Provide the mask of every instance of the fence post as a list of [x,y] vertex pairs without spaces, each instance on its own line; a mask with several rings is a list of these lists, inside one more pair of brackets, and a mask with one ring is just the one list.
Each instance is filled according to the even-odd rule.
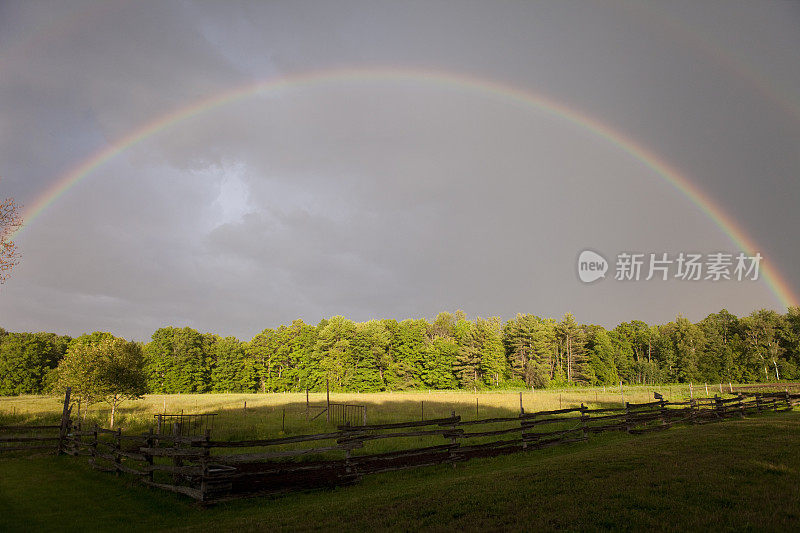
[[207,502],[208,486],[207,482],[208,472],[208,455],[209,453],[210,429],[206,428],[205,430],[204,437],[202,444],[204,452],[200,459],[201,463],[200,495],[200,502]]
[[362,425],[365,426],[367,425],[367,408],[366,404],[362,406]]
[[697,422],[697,417],[696,400],[692,398],[690,398],[689,405],[690,413],[690,417],[689,417],[692,424],[696,424]]
[[115,475],[119,477],[121,470],[121,447],[122,449],[121,440],[121,428],[118,427],[116,436],[115,441]]
[[330,423],[330,404],[329,385],[329,381],[330,380],[326,379],[326,422]]
[[71,407],[69,406],[71,391],[71,387],[67,387],[65,393],[61,418],[57,453],[60,455],[64,454],[65,441],[67,434],[68,425],[70,420]]
[[455,420],[456,414],[454,410],[451,413],[451,418],[453,419],[453,423],[450,427],[453,432],[450,439],[452,445],[449,454],[451,463],[453,468],[456,469],[455,455],[456,439],[455,434],[456,424]]
[[[148,451],[144,454],[146,462],[148,466],[148,478],[150,482],[154,482],[154,473],[152,469],[153,463],[153,457],[152,453]],[[155,446],[155,442],[153,428],[151,427],[147,436],[146,446],[149,450]]]
[[[180,422],[173,425],[173,446],[176,451],[180,448],[180,437],[182,430],[180,426]],[[173,458],[173,465],[177,467],[183,466],[183,460],[176,453]],[[177,472],[173,474],[173,481],[177,486],[180,482],[180,476]]]
[[588,408],[582,403],[580,408],[581,416],[581,421],[583,437],[584,439],[588,440],[588,419],[589,417],[587,413]]
[[629,406],[629,402],[625,402],[626,420],[626,428],[627,432],[630,432],[632,428],[632,423],[630,410]]
[[75,455],[74,442],[74,435],[70,437],[74,430],[72,420],[70,417],[67,421],[67,426],[64,443],[63,453],[68,453],[71,455]]
[[520,390],[519,395],[520,411],[520,415],[524,415],[523,401],[522,398],[522,393]]
[[96,457],[98,442],[98,427],[95,422],[93,432],[93,438],[90,451],[91,455],[91,463],[94,468],[96,465]]
[[80,419],[78,421],[77,428],[74,445],[77,456],[81,450],[82,446],[82,435],[80,434],[82,431],[82,423]]

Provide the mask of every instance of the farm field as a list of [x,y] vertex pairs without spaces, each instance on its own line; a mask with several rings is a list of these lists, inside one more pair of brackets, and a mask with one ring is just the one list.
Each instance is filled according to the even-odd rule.
[[203,511],[184,498],[139,486],[129,479],[92,471],[86,462],[69,457],[52,457],[0,459],[0,530],[119,531],[156,530],[252,531],[261,530],[361,530],[377,528],[399,530],[595,529],[710,530],[796,530],[800,524],[800,501],[797,497],[800,478],[800,413],[793,411],[699,426],[681,426],[648,435],[606,434],[580,444],[449,465],[369,476],[357,485],[224,503]]

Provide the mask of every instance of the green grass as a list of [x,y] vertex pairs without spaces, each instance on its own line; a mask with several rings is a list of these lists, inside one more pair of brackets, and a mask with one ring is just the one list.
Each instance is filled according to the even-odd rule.
[[793,411],[699,426],[683,426],[644,436],[621,434],[600,435],[585,443],[463,463],[369,476],[355,486],[234,501],[201,511],[190,500],[137,485],[129,479],[92,471],[82,459],[63,457],[0,459],[0,531],[172,530],[237,531],[289,530],[514,530],[559,529],[788,531],[800,528],[800,413]]

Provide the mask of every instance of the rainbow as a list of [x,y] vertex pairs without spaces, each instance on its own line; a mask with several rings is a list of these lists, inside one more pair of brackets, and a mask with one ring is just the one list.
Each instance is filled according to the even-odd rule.
[[[306,72],[244,85],[209,97],[199,99],[147,123],[93,154],[61,176],[33,202],[23,215],[27,225],[19,229],[12,238],[17,237],[51,205],[60,197],[102,165],[121,153],[146,139],[188,119],[254,95],[307,86],[347,82],[392,82],[411,81],[474,93],[549,114],[571,123],[602,138],[612,145],[639,161],[673,186],[719,227],[736,247],[747,254],[753,255],[759,250],[743,230],[699,188],[654,153],[614,129],[592,117],[545,96],[503,83],[455,73],[419,69],[370,67],[366,68],[341,68]],[[762,262],[760,269],[762,278],[783,306],[788,307],[797,305],[798,300],[789,286],[774,267],[767,262]]]

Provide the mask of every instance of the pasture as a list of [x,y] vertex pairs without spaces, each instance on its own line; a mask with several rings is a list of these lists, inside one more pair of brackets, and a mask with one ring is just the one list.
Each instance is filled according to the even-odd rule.
[[[375,424],[448,417],[454,412],[465,420],[498,416],[513,416],[520,412],[520,391],[525,412],[577,407],[583,404],[594,407],[614,407],[622,405],[623,399],[632,403],[652,402],[654,390],[662,393],[669,402],[689,398],[689,385],[624,386],[622,390],[602,387],[555,390],[471,392],[463,391],[428,391],[365,393],[330,393],[330,402],[366,405],[368,423]],[[327,430],[333,424],[326,424],[325,415],[318,416],[322,407],[312,407],[306,418],[306,397],[304,393],[241,394],[199,394],[147,395],[142,400],[123,402],[116,415],[116,424],[126,432],[146,431],[155,424],[155,414],[193,414],[216,413],[212,433],[216,439],[259,438],[320,432]],[[0,422],[26,424],[58,421],[61,413],[61,398],[53,396],[0,397]],[[86,422],[108,427],[110,410],[106,404],[98,403],[89,408]],[[309,403],[314,406],[325,406],[326,392],[309,392]],[[694,387],[694,396],[705,395],[705,388]],[[720,385],[709,386],[709,394],[719,393]],[[722,390],[727,391],[727,383]]]
[[83,531],[92,530],[134,531],[149,530],[184,531],[201,529],[205,531],[321,530],[358,531],[378,528],[392,530],[463,530],[467,531],[552,529],[675,530],[735,530],[784,531],[800,528],[800,501],[797,497],[800,480],[800,413],[793,411],[699,426],[680,426],[667,431],[643,435],[605,434],[584,443],[462,463],[374,475],[354,486],[234,501],[202,511],[185,498],[143,487],[126,478],[93,471],[85,462],[69,457],[0,458],[0,531],[38,530]]

